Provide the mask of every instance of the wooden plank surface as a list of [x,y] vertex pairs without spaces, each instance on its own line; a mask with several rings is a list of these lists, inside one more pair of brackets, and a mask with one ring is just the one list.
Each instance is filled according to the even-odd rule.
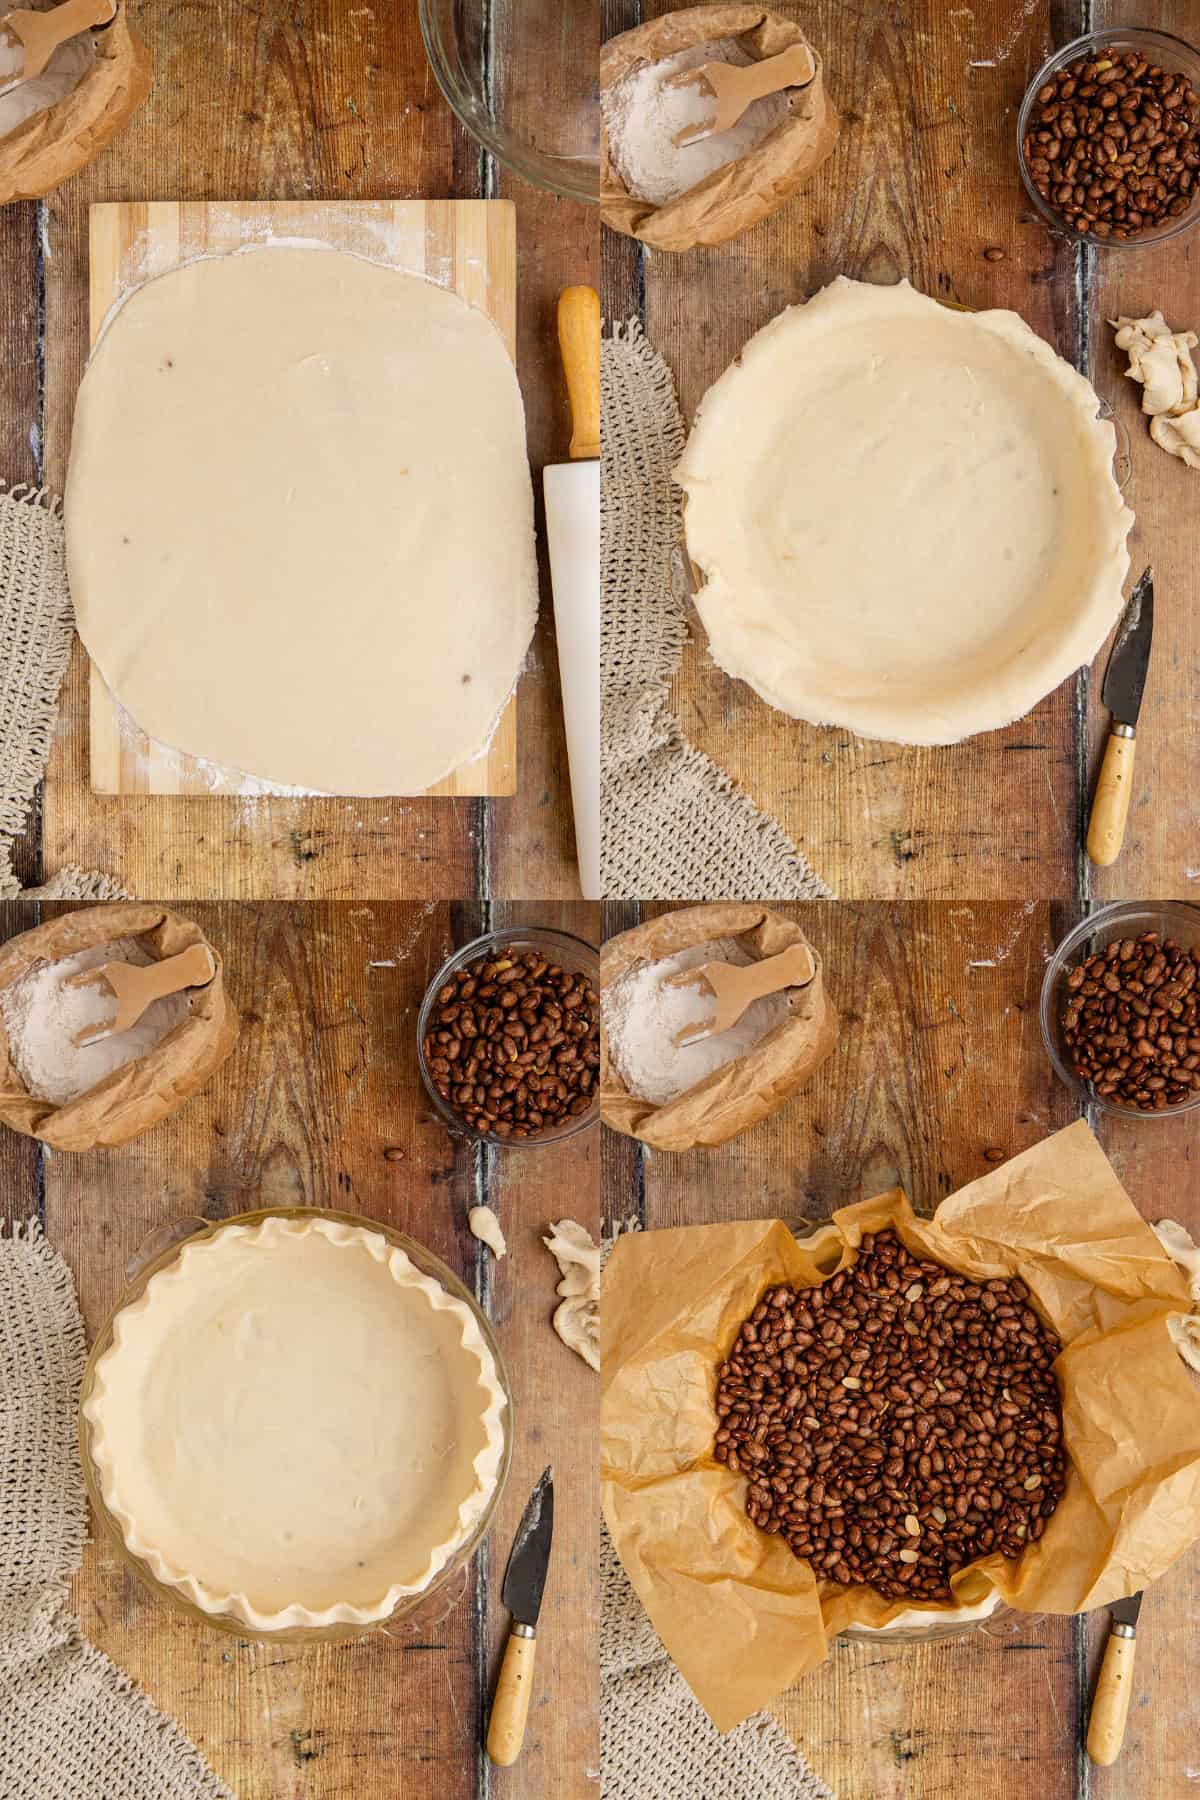
[[[595,1612],[594,1380],[551,1331],[557,1274],[539,1233],[565,1210],[594,1225],[596,1132],[559,1146],[481,1155],[447,1133],[430,1108],[416,1069],[415,1033],[418,1005],[443,956],[488,923],[479,906],[332,904],[195,905],[186,909],[221,948],[244,1030],[231,1062],[181,1113],[126,1149],[44,1159],[46,1231],[73,1268],[90,1337],[121,1295],[126,1265],[156,1226],[189,1213],[216,1220],[261,1203],[332,1205],[397,1225],[429,1245],[473,1288],[493,1317],[512,1380],[517,1431],[512,1481],[486,1552],[413,1614],[355,1644],[315,1647],[254,1645],[195,1626],[154,1603],[103,1542],[90,1548],[72,1592],[86,1633],[188,1730],[242,1800],[453,1800],[582,1795],[595,1760],[593,1620]],[[512,1773],[491,1780],[479,1750],[503,1618],[498,1591],[513,1527],[536,1473],[553,1461],[557,1494],[554,1567],[539,1643],[539,1698],[525,1754]],[[37,1159],[26,1142],[0,1130],[0,1170],[6,1208],[19,1218],[38,1209]],[[466,1228],[467,1209],[481,1200],[495,1205],[510,1240],[511,1257],[497,1270]],[[596,908],[506,907],[503,923],[554,923],[596,941]],[[0,908],[0,933],[33,923],[32,906]]]
[[[1097,318],[1129,300],[1159,305],[1172,290],[1196,296],[1194,236],[1173,249],[1125,258],[1084,253],[1053,240],[1028,209],[1015,164],[1015,114],[1028,80],[1049,50],[1082,30],[1084,7],[1041,0],[981,0],[972,7],[868,0],[852,7],[817,0],[803,11],[803,26],[824,55],[828,85],[844,121],[836,151],[795,200],[737,240],[717,249],[641,255],[623,243],[605,247],[604,312],[611,320],[638,314],[675,374],[685,418],[755,330],[841,273],[885,284],[904,277],[931,295],[971,306],[1011,306],[1070,361],[1085,362],[1091,325],[1091,369],[1102,394],[1132,411]],[[684,731],[784,825],[836,892],[847,898],[1086,895],[1090,874],[1080,855],[1088,770],[1087,715],[1105,665],[1064,684],[1015,725],[946,749],[905,749],[786,719],[712,664],[698,619],[671,700]],[[1187,472],[1155,469],[1168,460],[1146,442],[1136,460],[1134,504],[1142,514],[1134,552],[1170,570],[1172,615],[1157,652],[1158,735],[1143,744],[1133,854],[1096,891],[1171,893],[1200,861],[1185,842],[1200,766],[1200,737],[1185,728],[1200,712],[1200,660],[1196,654],[1194,534],[1180,531],[1178,507]],[[667,0],[607,0],[607,34],[670,9]],[[1187,34],[1187,0],[1162,1],[1153,12]]]
[[[497,1156],[490,1170],[491,1203],[505,1224],[510,1255],[497,1265],[488,1265],[490,1310],[507,1351],[524,1371],[520,1400],[525,1427],[514,1450],[511,1480],[499,1507],[488,1551],[488,1670],[493,1686],[507,1633],[507,1621],[497,1600],[507,1551],[530,1491],[548,1462],[555,1471],[555,1554],[545,1600],[525,1748],[513,1770],[490,1770],[489,1800],[517,1800],[518,1795],[546,1796],[546,1800],[579,1800],[596,1789],[600,1755],[598,1710],[599,1494],[595,1446],[598,1376],[554,1336],[547,1337],[549,1311],[556,1303],[557,1266],[541,1242],[548,1224],[570,1216],[599,1238],[599,1130],[581,1134],[568,1164],[551,1151]],[[523,923],[535,915],[540,923],[599,941],[599,907],[496,906],[491,909],[494,926]],[[580,1447],[580,1459],[563,1469],[554,1441],[564,1439]]]
[[[222,255],[275,241],[302,240],[351,253],[443,286],[490,317],[516,361],[516,240],[514,208],[494,201],[260,202],[218,200],[210,202],[161,201],[96,205],[89,216],[89,305],[91,342],[95,344],[113,307],[146,282],[200,256]],[[149,737],[111,693],[94,664],[89,673],[89,766],[92,791],[107,795],[173,795],[252,794],[270,786],[240,771],[201,761]],[[518,694],[513,695],[501,716],[487,750],[426,791],[431,796],[511,795],[516,788]]]
[[[1161,309],[1176,329],[1200,330],[1200,250],[1195,233],[1132,256],[1097,254],[1091,293],[1091,376],[1128,432],[1133,469],[1128,496],[1138,518],[1130,543],[1135,577],[1148,562],[1155,569],[1155,625],[1153,659],[1139,728],[1135,785],[1123,855],[1110,870],[1091,870],[1092,891],[1100,897],[1200,897],[1200,810],[1197,806],[1200,766],[1200,566],[1196,545],[1197,495],[1192,470],[1160,450],[1149,436],[1147,419],[1140,413],[1141,387],[1124,377],[1129,360],[1116,349],[1110,319]],[[1197,38],[1197,8],[1187,0],[1149,0],[1135,12],[1138,25],[1163,29],[1195,44]],[[1089,709],[1091,768],[1095,777],[1110,720],[1094,684]],[[1109,0],[1095,7],[1096,25],[1126,25],[1135,15]]]
[[[496,185],[491,166],[454,120],[426,63],[415,7],[358,7],[341,0],[315,0],[300,12],[286,0],[266,0],[250,9],[232,0],[214,0],[202,8],[143,4],[137,20],[155,55],[157,80],[152,97],[111,149],[41,208],[47,255],[41,291],[46,320],[45,423],[47,480],[61,490],[69,447],[71,414],[88,344],[87,211],[93,202],[229,197],[295,201],[482,196]],[[352,800],[220,795],[183,802],[164,796],[103,797],[88,791],[86,659],[78,653],[65,684],[39,848],[47,872],[71,862],[117,870],[135,893],[199,898],[405,896],[538,893],[567,899],[578,892],[556,683],[550,591],[543,581],[541,623],[521,693],[523,736],[518,795],[503,800]],[[560,429],[550,418],[561,405],[553,307],[564,265],[575,280],[596,254],[595,213],[589,207],[544,202],[534,190],[515,184],[521,311],[518,370],[530,415],[530,454],[535,467],[562,454]],[[0,367],[0,418],[19,400],[25,377],[8,357]]]
[[[1046,955],[1079,915],[1073,907],[1043,902],[787,904],[825,957],[826,979],[843,1021],[839,1046],[802,1093],[772,1117],[723,1148],[672,1155],[645,1152],[605,1130],[602,1207],[607,1222],[638,1215],[647,1229],[739,1217],[827,1217],[834,1207],[900,1183],[920,1210],[1073,1120],[1077,1107],[1044,1058],[1037,1003]],[[946,1800],[960,1794],[1046,1800],[1128,1800],[1185,1794],[1195,1763],[1196,1700],[1189,1686],[1198,1561],[1195,1551],[1164,1576],[1147,1600],[1139,1682],[1125,1755],[1111,1773],[1092,1769],[1080,1750],[1105,1614],[1095,1620],[1015,1617],[951,1640],[921,1645],[835,1644],[829,1663],[780,1697],[773,1710],[839,1800]],[[1179,1120],[1103,1127],[1100,1134],[1136,1204],[1151,1219],[1169,1212],[1200,1234],[1194,1127]],[[668,909],[648,905],[605,909],[604,936]]]

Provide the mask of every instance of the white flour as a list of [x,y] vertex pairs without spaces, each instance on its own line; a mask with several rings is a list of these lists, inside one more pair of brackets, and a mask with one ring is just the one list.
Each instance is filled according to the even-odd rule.
[[602,993],[602,1012],[609,1056],[630,1093],[654,1104],[664,1105],[746,1052],[768,1032],[787,1018],[790,1006],[785,992],[757,998],[728,1031],[681,1047],[673,1039],[685,1027],[711,1020],[717,1001],[703,984],[675,987],[664,985],[670,976],[709,961],[722,961],[744,967],[754,959],[733,939],[705,942],[655,962],[631,969]]
[[754,60],[735,38],[705,42],[651,64],[637,66],[600,96],[611,158],[630,193],[659,206],[690,190],[715,170],[742,157],[789,116],[788,98],[782,91],[754,101],[730,130],[682,147],[674,143],[675,135],[686,127],[707,124],[713,117],[717,101],[704,83],[667,86],[668,77],[713,61],[744,67]]
[[30,1095],[58,1106],[78,1098],[115,1070],[145,1055],[190,1014],[186,992],[156,999],[130,1030],[82,1048],[73,1044],[74,1035],[112,1019],[117,1001],[105,982],[73,988],[63,985],[70,976],[115,960],[144,967],[154,960],[136,939],[121,939],[85,950],[50,964],[39,964],[0,994],[0,1016],[7,1036],[10,1058]]

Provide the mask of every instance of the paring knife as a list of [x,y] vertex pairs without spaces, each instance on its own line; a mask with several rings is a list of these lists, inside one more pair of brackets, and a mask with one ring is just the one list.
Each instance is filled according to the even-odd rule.
[[532,1690],[536,1643],[536,1630],[547,1573],[553,1534],[553,1492],[552,1469],[548,1466],[529,1499],[513,1542],[502,1590],[503,1601],[513,1618],[495,1694],[487,1737],[487,1752],[492,1762],[503,1767],[514,1763],[522,1747]]
[[1110,1766],[1116,1759],[1122,1746],[1132,1689],[1137,1622],[1143,1595],[1139,1592],[1112,1604],[1110,1631],[1093,1700],[1087,1738],[1087,1749],[1090,1760],[1100,1766]]
[[549,466],[544,470],[544,491],[558,653],[581,889],[584,899],[601,899],[600,876],[600,305],[595,289],[573,286],[560,295],[557,318],[559,342],[565,371],[573,425],[569,464]]
[[1093,802],[1087,841],[1088,856],[1098,866],[1109,866],[1116,860],[1122,846],[1132,790],[1137,724],[1149,663],[1153,633],[1153,569],[1147,567],[1132,593],[1107,669],[1101,695],[1113,718]]

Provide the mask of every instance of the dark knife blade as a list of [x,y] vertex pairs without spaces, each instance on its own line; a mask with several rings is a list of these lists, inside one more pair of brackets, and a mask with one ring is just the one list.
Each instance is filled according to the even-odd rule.
[[1103,686],[1103,701],[1116,722],[1132,728],[1137,725],[1149,663],[1153,633],[1153,569],[1147,568],[1133,590],[1117,638],[1110,656]]
[[531,1628],[537,1625],[548,1568],[553,1532],[553,1492],[552,1469],[548,1466],[529,1499],[513,1542],[502,1589],[503,1602],[516,1621]]
[[1136,1627],[1142,1601],[1143,1595],[1141,1591],[1119,1600],[1111,1604],[1110,1611],[1113,1623],[1125,1625],[1131,1628]]

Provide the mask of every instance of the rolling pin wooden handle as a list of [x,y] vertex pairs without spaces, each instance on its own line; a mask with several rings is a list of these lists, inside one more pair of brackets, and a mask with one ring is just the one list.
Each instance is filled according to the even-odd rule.
[[1113,1626],[1107,1642],[1093,1701],[1087,1738],[1087,1751],[1092,1762],[1100,1766],[1109,1766],[1115,1761],[1122,1747],[1132,1690],[1136,1635],[1133,1627],[1118,1623]]
[[600,300],[595,288],[576,286],[563,291],[558,301],[557,319],[559,343],[565,372],[572,418],[573,432],[569,453],[572,460],[597,459],[600,453]]
[[514,1623],[507,1643],[492,1708],[487,1739],[487,1751],[492,1762],[503,1767],[512,1765],[521,1751],[531,1699],[537,1638],[532,1628]]
[[1115,724],[1108,739],[1093,802],[1087,841],[1088,856],[1097,866],[1109,866],[1117,859],[1122,847],[1132,791],[1136,741],[1135,731],[1129,726]]

